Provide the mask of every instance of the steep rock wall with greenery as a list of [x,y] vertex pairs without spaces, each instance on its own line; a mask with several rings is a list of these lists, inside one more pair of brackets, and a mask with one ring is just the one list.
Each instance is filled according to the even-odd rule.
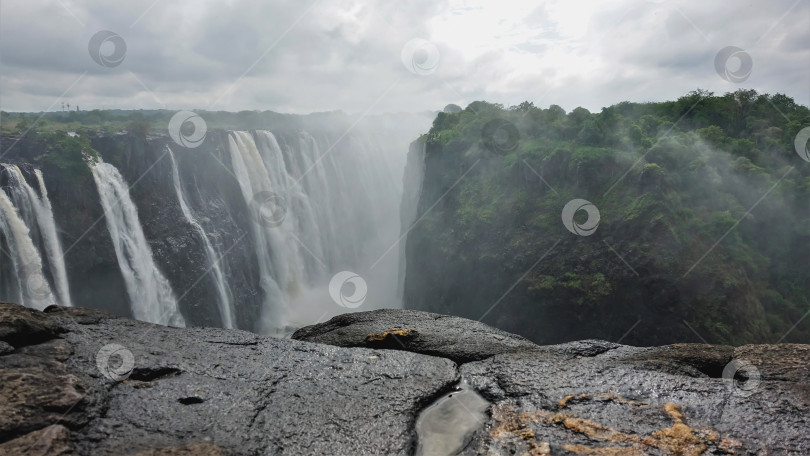
[[[593,114],[580,107],[567,114],[559,105],[541,109],[528,102],[509,108],[476,101],[463,110],[449,109],[438,115],[429,133],[420,139],[426,143],[425,173],[416,222],[406,236],[405,307],[476,318],[541,343],[597,338],[643,345],[702,340],[734,344],[785,341],[810,342],[810,323],[793,326],[810,308],[810,164],[799,157],[793,145],[797,132],[810,124],[810,111],[784,95],[762,95],[744,90],[719,96],[698,90],[674,101],[661,103],[620,103]],[[561,219],[562,207],[577,197],[592,202],[600,211],[600,224],[593,234],[583,237],[567,231]],[[577,212],[575,222],[584,223],[584,211]]]

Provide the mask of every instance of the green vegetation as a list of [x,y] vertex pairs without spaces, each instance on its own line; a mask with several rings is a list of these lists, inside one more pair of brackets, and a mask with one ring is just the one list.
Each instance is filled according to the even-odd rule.
[[62,131],[56,131],[39,134],[38,138],[41,145],[41,154],[34,158],[35,162],[40,160],[47,165],[58,168],[68,176],[90,176],[87,162],[95,162],[100,158],[99,154],[90,144],[89,139],[85,136],[72,136]]
[[[409,233],[409,286],[427,290],[437,298],[408,305],[478,318],[516,281],[521,280],[485,320],[544,342],[590,337],[617,339],[639,318],[643,321],[623,342],[646,344],[699,340],[692,329],[708,341],[722,343],[775,342],[790,331],[785,341],[810,341],[810,322],[791,328],[810,308],[810,212],[810,165],[797,156],[793,143],[797,132],[810,124],[810,110],[784,95],[763,95],[747,89],[718,96],[699,89],[675,101],[659,103],[620,103],[593,114],[581,107],[567,113],[557,105],[543,110],[528,102],[510,108],[478,101],[459,112],[439,112],[429,133],[421,139],[427,143],[427,172],[422,196],[426,209],[457,181],[457,187]],[[567,231],[561,221],[562,206],[578,197],[598,206],[602,220],[593,236],[578,236]],[[442,260],[418,260],[420,251],[441,253]],[[586,212],[578,211],[574,221],[583,223]],[[531,268],[546,253],[547,257]]]
[[[16,125],[15,131],[7,134],[9,142],[4,150],[13,150],[18,147],[17,152],[21,152],[22,147],[27,149],[26,158],[41,168],[58,170],[60,176],[72,182],[80,182],[91,177],[90,169],[87,164],[98,160],[100,156],[98,151],[93,148],[90,137],[85,130],[80,134],[58,130],[34,131],[27,122],[22,122]],[[24,146],[18,146],[17,141],[21,140],[25,137]]]
[[[91,136],[110,135],[119,132],[127,131],[138,136],[167,134],[168,123],[177,110],[93,110],[89,111],[63,111],[39,113],[0,113],[0,134],[19,134],[27,132],[53,132],[57,131],[72,132]],[[248,111],[234,112],[197,110],[196,113],[203,118],[208,129],[245,130],[266,128],[270,125],[277,129],[300,128],[303,118],[310,126],[322,119],[324,128],[334,128],[343,131],[352,123],[351,117],[346,114],[345,125],[335,121],[335,113],[316,113],[303,116],[277,113],[270,111]]]
[[[0,133],[7,145],[4,150],[17,148],[16,142],[24,138],[22,143],[32,145],[25,159],[57,168],[65,173],[65,177],[75,183],[92,177],[86,161],[98,159],[99,154],[91,145],[98,140],[126,132],[130,138],[141,140],[150,135],[167,135],[170,119],[178,112],[173,110],[93,110],[89,111],[63,111],[39,113],[0,113]],[[322,119],[324,125],[343,132],[351,125],[352,117],[345,115],[343,123],[336,122],[334,113],[319,113],[302,116],[280,114],[269,111],[244,111],[236,113],[220,111],[196,111],[204,120],[208,130],[215,129],[245,130],[266,128],[271,125],[278,129],[299,128],[305,116],[308,124],[317,123]],[[110,141],[105,143],[105,155],[115,158],[121,153],[122,141]]]

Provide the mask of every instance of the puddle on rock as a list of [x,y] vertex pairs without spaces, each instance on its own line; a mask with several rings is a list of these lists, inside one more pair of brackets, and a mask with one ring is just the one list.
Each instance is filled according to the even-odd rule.
[[485,424],[488,418],[486,411],[490,404],[474,390],[469,385],[466,381],[462,380],[455,391],[449,393],[438,399],[421,413],[416,422],[416,430],[418,439],[417,456],[450,456],[458,454],[466,445],[473,432]]

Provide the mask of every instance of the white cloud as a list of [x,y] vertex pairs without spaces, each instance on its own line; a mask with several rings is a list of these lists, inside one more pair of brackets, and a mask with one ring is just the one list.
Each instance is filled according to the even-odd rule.
[[[521,0],[446,0],[397,2],[357,0],[321,1],[279,0],[272,2],[253,0],[110,3],[106,1],[30,0],[23,2],[3,2],[0,13],[0,108],[7,110],[45,110],[86,71],[86,75],[67,93],[64,100],[88,110],[96,107],[253,109],[300,113],[338,109],[353,112],[418,111],[483,99],[510,105],[529,99],[542,106],[555,103],[569,110],[580,105],[593,110],[627,99],[638,101],[672,99],[698,87],[721,93],[742,87],[723,80],[714,73],[713,59],[718,50],[731,44],[747,50],[754,60],[754,71],[743,87],[787,94],[810,105],[810,48],[809,3],[785,0],[729,6],[698,0],[669,1],[621,0],[616,2],[548,0],[539,5]],[[441,61],[436,72],[422,77],[408,72],[399,60],[402,46],[414,37],[434,41],[441,52]],[[105,29],[117,32],[127,41],[127,58],[118,68],[104,68],[92,62],[86,46],[93,33]]]

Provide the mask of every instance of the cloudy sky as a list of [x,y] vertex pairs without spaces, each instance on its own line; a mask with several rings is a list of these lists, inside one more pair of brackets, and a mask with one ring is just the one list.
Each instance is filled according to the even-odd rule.
[[[20,0],[3,2],[0,8],[0,108],[9,111],[59,110],[63,101],[82,108],[260,110],[302,113],[340,109],[349,112],[422,111],[481,99],[511,105],[527,99],[542,107],[557,103],[569,111],[578,105],[593,110],[624,100],[641,101],[673,99],[698,87],[720,93],[745,88],[789,94],[802,104],[810,105],[810,0],[781,0],[720,2],[701,0],[561,0],[534,2],[520,0],[154,0],[119,2],[104,0]],[[751,59],[752,69],[743,82],[731,82],[718,75],[714,57],[727,46],[735,46]],[[732,74],[747,73],[744,60],[733,56],[724,67]],[[114,32],[106,41],[100,31]]]

